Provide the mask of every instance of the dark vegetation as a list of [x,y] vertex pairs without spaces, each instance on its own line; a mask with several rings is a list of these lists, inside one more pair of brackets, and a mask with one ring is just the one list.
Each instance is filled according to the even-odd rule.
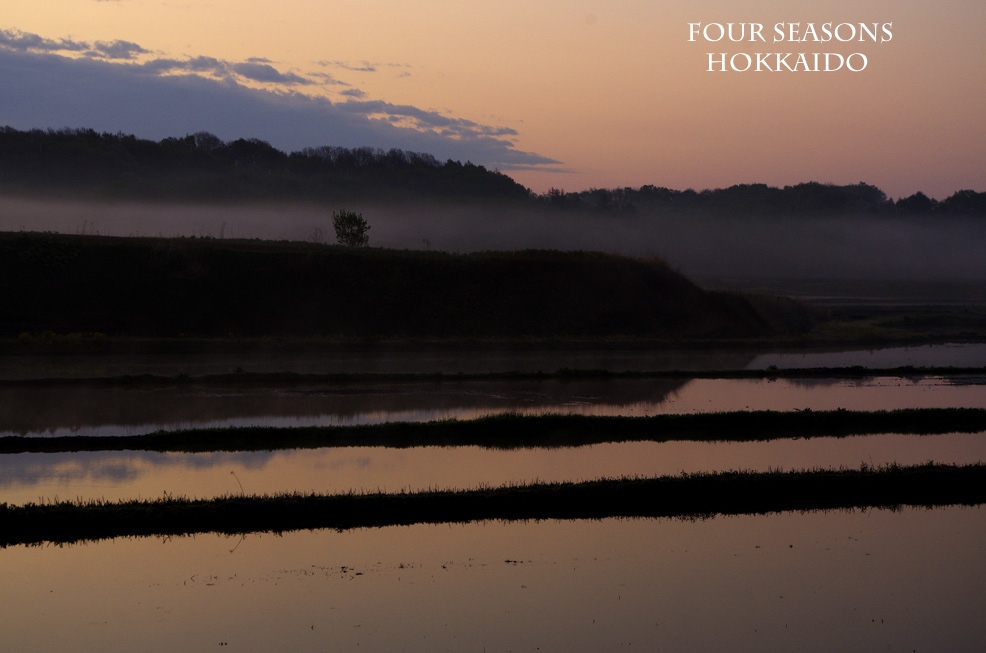
[[757,337],[803,331],[811,326],[812,314],[795,302],[702,290],[660,261],[584,252],[532,251],[458,254],[328,246],[311,243],[201,239],[122,238],[28,233],[0,234],[0,335],[89,333],[153,337],[282,336],[374,339],[393,337],[430,338],[617,337],[698,338]]
[[740,217],[789,217],[872,215],[897,216],[969,216],[986,217],[986,192],[961,190],[941,201],[929,198],[921,192],[895,201],[878,188],[862,182],[843,186],[813,182],[807,182],[780,188],[759,184],[739,184],[727,188],[697,191],[689,189],[681,191],[647,184],[638,188],[593,189],[570,194],[553,188],[540,198],[555,208],[612,213],[678,214],[683,216],[707,214]]
[[856,379],[883,377],[900,377],[916,380],[931,376],[961,377],[965,376],[986,377],[986,367],[927,367],[903,366],[888,368],[840,367],[696,370],[648,370],[562,369],[551,372],[542,371],[530,372],[515,371],[499,372],[423,372],[419,373],[377,372],[302,373],[288,372],[249,372],[242,370],[226,373],[191,376],[184,374],[173,376],[146,374],[115,376],[10,379],[0,379],[0,388],[73,387],[100,387],[151,388],[171,386],[202,387],[293,387],[303,385],[337,385],[429,383],[457,383],[475,381],[533,381],[559,380],[563,381],[633,379]]
[[344,210],[333,212],[332,221],[338,244],[350,247],[366,247],[369,243],[369,237],[368,233],[370,226],[360,213]]
[[518,486],[467,491],[437,491],[395,494],[235,496],[204,500],[167,497],[155,501],[137,500],[115,503],[100,501],[17,506],[0,505],[0,546],[27,543],[80,541],[123,536],[176,535],[208,532],[235,533],[323,528],[340,529],[426,523],[445,523],[497,519],[597,519],[611,517],[707,517],[718,514],[752,514],[796,510],[845,509],[876,507],[971,505],[986,502],[986,465],[962,466],[929,464],[915,467],[775,473],[737,472]]
[[426,446],[480,446],[490,448],[569,447],[611,442],[648,441],[758,441],[789,438],[836,437],[884,433],[925,434],[986,431],[986,410],[969,408],[934,408],[887,411],[753,411],[626,417],[569,415],[522,416],[504,415],[465,421],[450,420],[424,423],[397,422],[362,426],[311,427],[282,428],[256,427],[162,431],[145,435],[125,436],[0,437],[0,454],[90,451],[147,451],[170,452],[244,451],[359,446],[411,447]]
[[19,131],[6,126],[0,129],[0,192],[27,195],[178,201],[311,201],[333,203],[354,199],[417,199],[496,202],[607,214],[641,213],[679,215],[779,216],[783,217],[869,214],[911,216],[986,216],[986,193],[963,189],[939,202],[920,193],[894,201],[876,187],[863,183],[841,186],[811,182],[778,188],[760,184],[743,184],[717,190],[675,190],[647,184],[639,188],[596,189],[567,193],[556,188],[538,196],[503,174],[470,163],[440,162],[431,155],[394,149],[317,147],[287,154],[258,139],[242,139],[226,142],[206,132],[154,142],[130,135],[102,133],[87,129]]
[[0,191],[28,195],[41,192],[71,197],[191,201],[250,201],[254,200],[335,201],[352,198],[398,199],[421,198],[467,199],[471,198],[526,199],[530,192],[507,176],[476,165],[448,160],[443,164],[430,155],[393,149],[318,147],[287,154],[258,139],[241,139],[227,143],[211,134],[202,133],[155,142],[121,134],[100,134],[92,130],[33,130],[24,132],[0,127]]

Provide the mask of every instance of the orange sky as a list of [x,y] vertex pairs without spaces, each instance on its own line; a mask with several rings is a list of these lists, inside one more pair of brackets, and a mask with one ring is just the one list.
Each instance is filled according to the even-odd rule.
[[[986,190],[986,120],[986,80],[981,71],[986,11],[966,0],[927,2],[877,0],[860,7],[858,2],[710,2],[700,8],[641,0],[450,1],[198,0],[50,0],[40,3],[0,0],[0,23],[12,55],[49,54],[77,59],[82,51],[56,50],[55,42],[128,42],[141,48],[129,61],[102,57],[102,63],[122,65],[161,59],[188,61],[200,57],[266,66],[314,83],[287,84],[238,78],[243,85],[329,98],[333,103],[377,101],[427,112],[430,122],[441,116],[496,130],[508,148],[559,162],[527,169],[476,151],[475,161],[501,168],[534,190],[654,185],[698,189],[757,182],[780,185],[809,181],[876,184],[895,198],[921,190],[940,199],[960,189]],[[762,22],[769,38],[777,22],[892,22],[890,43],[688,43],[688,22]],[[860,73],[707,73],[706,51],[770,51],[866,53],[869,66]],[[33,116],[44,122],[44,111],[18,112],[11,99],[0,98],[0,123],[18,127],[90,126],[64,124],[74,97],[64,93],[65,114],[53,113],[49,124],[20,124]],[[387,118],[392,125],[438,130],[417,120]],[[17,34],[49,40],[40,50],[27,48]],[[221,137],[263,137],[284,150],[291,147],[262,132]],[[123,131],[140,131],[139,115]],[[176,123],[173,135],[184,135],[189,125]],[[361,118],[384,118],[362,107]]]

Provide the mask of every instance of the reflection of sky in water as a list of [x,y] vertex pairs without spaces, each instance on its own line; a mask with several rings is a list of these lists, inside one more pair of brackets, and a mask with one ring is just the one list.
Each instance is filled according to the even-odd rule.
[[840,367],[860,366],[874,368],[892,368],[904,366],[929,367],[931,366],[976,367],[986,366],[986,343],[965,343],[961,344],[943,344],[834,352],[771,353],[758,355],[746,365],[746,369],[765,369],[772,365],[782,368]]
[[[203,650],[228,643],[231,650],[456,650],[467,646],[492,650],[531,650],[548,643],[562,650],[609,650],[626,644],[645,650],[978,650],[986,637],[981,590],[985,581],[986,509],[958,507],[938,510],[868,511],[732,517],[699,521],[615,520],[426,526],[220,537],[122,539],[67,547],[11,547],[0,552],[0,631],[11,650]],[[736,469],[757,470],[986,460],[986,433],[930,436],[887,435],[748,443],[622,443],[573,448],[500,451],[475,447],[353,448],[239,453],[167,454],[135,452],[0,455],[0,501],[16,504],[47,499],[160,497],[164,493],[204,497],[245,492],[384,490],[473,487],[509,483]],[[56,415],[57,396],[26,420],[22,395],[10,401],[0,428],[35,433],[137,433],[163,426],[361,423],[399,419],[468,418],[502,410],[636,415],[730,409],[857,408],[868,410],[913,406],[983,406],[983,379],[962,386],[938,379],[879,379],[860,382],[824,380],[736,381],[698,380],[644,391],[642,384],[610,394],[599,388],[556,395],[497,391],[383,399],[352,397],[319,409],[326,396],[284,400],[273,411],[256,395],[202,401],[171,397],[179,412],[160,412],[162,394],[123,393],[127,414],[97,400],[95,413]],[[755,359],[755,366],[902,365],[984,365],[986,344],[959,349],[919,347],[825,359],[826,353]],[[619,369],[647,369],[628,356]]]
[[784,352],[766,353],[738,350],[594,350],[505,351],[489,350],[438,352],[360,352],[255,354],[251,353],[181,355],[77,355],[65,357],[6,356],[0,374],[3,379],[100,377],[133,374],[177,375],[185,373],[191,376],[230,373],[237,369],[253,372],[338,373],[432,373],[536,371],[552,372],[562,369],[651,370],[762,369],[774,364],[778,367],[863,366],[875,367],[922,366],[986,366],[986,343],[962,343],[840,351]]
[[230,373],[238,369],[251,372],[340,373],[425,373],[552,372],[562,369],[651,370],[684,369],[741,369],[753,358],[753,354],[732,350],[723,351],[627,350],[483,350],[394,351],[275,353],[132,355],[76,355],[67,357],[8,356],[0,372],[0,378],[11,379],[47,378],[80,378],[145,374],[168,376],[183,374],[193,376]]
[[479,487],[539,481],[546,482],[731,470],[755,471],[850,467],[896,463],[907,465],[934,461],[961,464],[986,461],[986,433],[919,436],[892,434],[846,438],[816,438],[734,443],[673,442],[661,443],[643,442],[611,443],[579,447],[500,450],[475,447],[413,447],[409,448],[355,447],[257,452],[169,453],[131,452],[86,452],[55,454],[14,454],[0,457],[0,501],[17,504],[48,498],[91,498],[120,499],[158,497],[165,493],[205,498],[244,491],[249,494],[303,492],[389,491]]
[[797,513],[724,517],[692,521],[657,519],[483,523],[220,536],[121,539],[60,547],[11,547],[0,552],[0,609],[4,646],[10,650],[107,651],[113,650],[200,651],[227,645],[230,651],[367,650],[371,651],[512,650],[605,651],[619,649],[661,651],[979,651],[986,640],[982,588],[986,582],[986,508],[949,508]]
[[225,427],[264,426],[280,427],[358,425],[398,421],[427,421],[445,419],[472,419],[505,412],[533,415],[555,413],[640,416],[734,410],[790,410],[808,408],[815,410],[886,410],[923,407],[986,407],[986,394],[983,377],[970,377],[958,380],[936,377],[913,379],[882,377],[862,380],[818,379],[694,379],[689,381],[647,380],[615,380],[581,384],[517,384],[517,388],[501,383],[434,384],[417,388],[408,385],[388,391],[350,387],[342,391],[331,388],[296,391],[274,390],[222,394],[214,390],[161,389],[152,391],[111,389],[15,391],[0,389],[0,400],[8,406],[0,411],[0,436],[137,435],[160,430]]

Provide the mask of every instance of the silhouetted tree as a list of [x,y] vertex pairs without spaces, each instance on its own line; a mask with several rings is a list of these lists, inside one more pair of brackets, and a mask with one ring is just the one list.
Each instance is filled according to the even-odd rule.
[[333,225],[338,243],[350,247],[368,247],[368,231],[370,227],[361,214],[345,210],[333,213]]
[[936,208],[938,203],[921,192],[917,192],[909,197],[899,199],[895,205],[897,213],[910,215],[917,214],[931,214]]
[[969,190],[960,190],[939,203],[938,207],[943,214],[960,215],[971,215],[986,216],[986,193]]
[[191,135],[196,148],[205,152],[211,152],[224,147],[225,143],[217,136],[209,132],[202,131]]

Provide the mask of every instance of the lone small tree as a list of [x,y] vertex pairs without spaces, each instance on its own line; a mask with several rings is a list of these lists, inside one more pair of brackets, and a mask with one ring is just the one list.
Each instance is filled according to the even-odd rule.
[[370,227],[360,213],[344,210],[333,212],[333,225],[338,243],[350,247],[367,247],[369,239],[368,232]]

